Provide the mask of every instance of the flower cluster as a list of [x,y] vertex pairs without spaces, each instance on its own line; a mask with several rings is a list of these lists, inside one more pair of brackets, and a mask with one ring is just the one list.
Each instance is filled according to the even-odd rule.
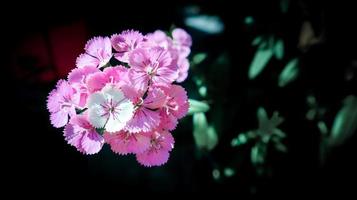
[[47,101],[47,107],[50,113],[50,119],[53,126],[57,128],[64,127],[64,134],[65,140],[79,151],[85,154],[94,154],[99,152],[105,143],[109,144],[112,150],[120,155],[135,154],[138,162],[145,166],[157,166],[166,163],[169,157],[169,152],[173,149],[174,139],[169,131],[175,130],[179,119],[186,115],[189,106],[185,89],[173,82],[183,82],[187,77],[189,65],[187,58],[189,54],[192,41],[190,36],[182,29],[177,28],[172,31],[171,36],[167,36],[163,31],[159,31],[145,35],[137,31],[130,30],[107,37],[95,37],[88,41],[84,48],[85,52],[77,57],[76,66],[68,75],[67,80],[59,80],[55,89],[50,92]]

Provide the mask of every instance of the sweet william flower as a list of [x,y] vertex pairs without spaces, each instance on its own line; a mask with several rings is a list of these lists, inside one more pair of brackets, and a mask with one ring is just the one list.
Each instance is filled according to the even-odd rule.
[[109,84],[100,91],[96,92],[92,94],[88,97],[88,115],[89,121],[94,127],[99,128],[104,128],[108,132],[113,133],[122,130],[126,124],[133,116],[134,106],[132,102],[127,98],[125,96],[121,89],[117,88],[113,85]]

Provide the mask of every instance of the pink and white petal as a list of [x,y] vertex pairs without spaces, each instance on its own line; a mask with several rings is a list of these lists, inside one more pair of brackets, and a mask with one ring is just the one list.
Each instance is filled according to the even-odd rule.
[[155,48],[151,48],[148,53],[149,53],[150,59],[152,64],[153,63],[157,62],[159,63],[159,67],[163,67],[171,65],[172,61],[172,58],[169,52],[163,48],[159,47],[153,47]]
[[96,57],[100,54],[104,54],[107,55],[111,54],[111,42],[109,38],[107,37],[94,37],[87,42],[85,46],[85,50],[88,54]]
[[190,35],[184,30],[180,28],[175,28],[172,32],[172,36],[175,42],[176,40],[179,44],[184,46],[189,47],[192,45],[192,39]]
[[64,110],[58,110],[60,111],[51,113],[50,118],[51,123],[54,127],[59,128],[65,126],[68,122],[68,113]]
[[149,89],[148,95],[145,99],[143,105],[148,108],[153,109],[161,108],[161,107],[165,104],[167,96],[165,94],[162,89],[158,88],[154,88],[150,90]]
[[100,105],[96,105],[88,108],[88,119],[91,125],[97,128],[103,128],[108,120],[109,116],[109,115]]
[[130,69],[129,73],[129,77],[135,89],[139,91],[140,92],[144,92],[148,86],[150,78],[150,77],[145,71],[141,71],[133,69]]
[[136,154],[136,158],[138,162],[144,166],[149,167],[155,166],[159,166],[165,164],[168,160],[169,156],[169,152],[165,150],[148,150],[143,153],[139,154]]
[[142,153],[147,150],[149,149],[150,145],[150,138],[147,136],[141,133],[135,133],[137,134],[132,134],[130,140],[131,138],[131,145],[129,147],[130,151],[135,154]]
[[167,67],[159,67],[157,71],[157,75],[155,76],[153,76],[152,80],[154,84],[159,86],[162,85],[164,86],[169,84],[176,80],[178,76],[178,71],[176,70],[171,69]]
[[91,66],[87,67],[79,68],[74,68],[68,75],[68,82],[71,84],[76,83],[83,82],[88,75],[97,72],[99,72],[99,69],[95,67]]
[[134,133],[143,132],[147,132],[151,131],[157,127],[160,123],[160,117],[159,112],[150,110],[144,107],[140,107],[135,113],[133,117],[127,124],[124,130],[128,130],[130,132]]
[[140,48],[133,50],[129,55],[129,65],[134,68],[142,68],[142,69],[146,67],[150,62],[150,58],[148,54],[147,50]]
[[102,72],[101,71],[93,74],[89,75],[86,81],[86,84],[89,92],[92,93],[100,90],[105,86],[108,81],[108,79],[106,75]]
[[54,112],[58,112],[60,109],[60,105],[59,101],[63,98],[58,94],[57,89],[53,89],[49,94],[47,100],[47,110],[48,108],[49,112],[53,113]]
[[87,106],[89,108],[95,106],[100,106],[105,104],[106,103],[106,99],[103,93],[99,91],[97,92],[96,92],[92,94],[88,97]]
[[82,54],[78,57],[77,58],[76,63],[76,67],[80,68],[89,67],[97,67],[99,64],[99,60],[96,58],[90,55],[86,54]]
[[133,114],[134,110],[134,105],[128,100],[123,100],[118,107],[119,112],[114,115],[110,114],[110,115],[107,122],[105,126],[105,130],[111,133],[113,133],[122,130],[126,125],[129,120],[132,119]]
[[104,138],[95,131],[93,130],[87,130],[87,131],[83,136],[81,142],[81,146],[85,153],[90,155],[93,154],[98,153],[101,149],[104,143]]

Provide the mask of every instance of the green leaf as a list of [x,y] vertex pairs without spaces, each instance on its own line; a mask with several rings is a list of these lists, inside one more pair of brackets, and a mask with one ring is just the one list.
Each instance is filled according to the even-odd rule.
[[274,46],[274,54],[277,59],[280,60],[283,58],[284,54],[284,43],[282,39],[278,39],[280,40],[277,40]]
[[202,97],[206,97],[207,93],[207,87],[205,86],[201,86],[198,91],[199,91],[199,93]]
[[333,123],[333,125],[331,131],[331,135],[329,139],[329,143],[331,146],[335,146],[340,145],[354,133],[356,132],[357,124],[357,99],[355,96],[349,95],[351,96],[346,97],[344,101],[344,105],[337,114]]
[[295,58],[291,60],[290,59],[289,63],[288,63],[280,74],[279,79],[279,83],[277,84],[281,87],[283,87],[285,86],[296,78],[299,72],[298,65],[298,58]]
[[287,151],[287,147],[282,143],[276,143],[274,146],[276,150],[286,153]]
[[206,103],[202,101],[198,101],[193,99],[189,99],[189,108],[188,115],[191,115],[195,113],[206,112],[210,109],[209,105]]
[[204,61],[207,57],[207,54],[205,53],[197,53],[197,54],[193,56],[192,61],[193,63],[197,65]]
[[228,167],[224,169],[224,174],[226,177],[230,177],[234,175],[235,173],[234,169]]
[[87,110],[87,108],[81,109],[76,108],[75,110],[77,115],[81,114],[82,113]]
[[209,126],[206,117],[204,113],[195,113],[193,116],[193,135],[195,140],[196,146],[200,149],[208,150],[209,151],[213,149],[217,144],[218,143],[218,139],[216,131],[214,127],[213,126]]
[[281,12],[283,13],[287,13],[289,8],[290,0],[280,0],[280,4]]
[[320,121],[319,121],[317,125],[322,135],[327,135],[328,133],[328,129],[325,123],[326,122]]
[[242,145],[246,143],[247,143],[248,139],[245,133],[242,133],[240,134],[235,138],[231,141],[231,146],[235,147],[236,146]]
[[[261,73],[261,72],[266,66],[271,58],[273,54],[272,49],[268,48],[269,49],[263,48],[258,48],[252,61],[250,65],[249,71],[248,74],[249,79],[253,79],[258,75]],[[265,43],[266,45],[266,42]],[[262,44],[261,45],[262,47]]]
[[254,18],[251,16],[247,16],[246,18],[245,16],[244,23],[248,26],[253,25],[254,21]]
[[256,144],[256,145],[252,147],[251,152],[251,161],[254,165],[263,164],[265,160],[265,148],[264,148],[265,146],[258,144]]
[[220,171],[218,169],[214,169],[212,172],[212,175],[215,180],[219,180],[220,178]]
[[258,36],[253,40],[251,45],[254,46],[256,46],[260,44],[263,40],[263,36]]

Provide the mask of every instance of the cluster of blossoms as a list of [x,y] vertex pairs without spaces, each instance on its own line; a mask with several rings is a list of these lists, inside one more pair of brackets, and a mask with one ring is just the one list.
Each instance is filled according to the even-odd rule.
[[[138,162],[145,166],[157,166],[166,163],[169,157],[169,152],[173,149],[174,139],[170,132],[175,129],[179,119],[186,115],[189,105],[185,89],[173,82],[183,82],[187,76],[189,65],[187,58],[189,54],[192,41],[190,36],[182,29],[177,28],[172,31],[171,36],[167,36],[163,31],[159,31],[145,35],[137,31],[130,30],[107,37],[95,37],[88,41],[84,48],[85,52],[77,58],[76,67],[68,75],[67,80],[59,80],[55,89],[50,92],[47,101],[47,107],[50,113],[50,119],[53,126],[57,128],[64,127],[64,134],[65,140],[79,151],[85,154],[94,154],[99,152],[105,143],[109,144],[112,150],[120,155],[135,154]],[[119,63],[117,66],[111,63]]]

